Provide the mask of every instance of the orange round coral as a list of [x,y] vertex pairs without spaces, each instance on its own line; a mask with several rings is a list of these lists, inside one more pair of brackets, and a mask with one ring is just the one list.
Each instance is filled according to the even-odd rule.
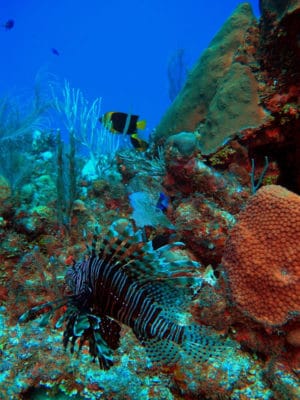
[[239,214],[237,223],[232,230],[226,244],[222,262],[225,268],[227,275],[232,297],[238,308],[243,312],[266,326],[281,326],[291,317],[300,314],[300,196],[297,195],[278,185],[269,185],[263,187],[249,199],[245,209]]

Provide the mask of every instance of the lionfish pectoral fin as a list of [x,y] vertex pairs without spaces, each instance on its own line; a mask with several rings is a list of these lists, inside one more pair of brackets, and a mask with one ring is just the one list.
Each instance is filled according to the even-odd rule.
[[84,313],[78,313],[75,319],[73,326],[73,336],[79,337],[82,336],[85,331],[90,328],[91,323],[90,323],[89,319],[89,315]]
[[119,324],[114,320],[106,316],[102,316],[101,319],[100,329],[99,330],[103,339],[107,342],[108,346],[112,349],[115,350],[119,347],[120,343],[120,334],[121,328]]
[[55,324],[55,328],[57,329],[61,328],[63,324],[66,320],[68,318],[68,314],[66,313],[64,313],[57,321]]
[[101,369],[108,370],[113,364],[113,354],[112,350],[99,332],[95,331],[93,331],[93,336],[90,338],[89,343],[90,346],[89,351],[94,360],[97,358]]
[[[68,346],[68,344],[71,340],[71,352],[73,352],[75,343],[78,338],[82,338],[82,344],[89,336],[88,332],[94,329],[99,329],[99,318],[87,312],[81,311],[76,308],[71,306],[64,316],[58,321],[59,325],[64,321],[66,321],[66,326],[63,337],[63,343],[65,350]],[[80,346],[79,350],[82,348]]]
[[48,325],[49,321],[49,320],[53,314],[52,311],[50,311],[43,315],[42,319],[40,320],[39,325],[40,327],[44,327]]
[[67,298],[64,298],[50,302],[48,302],[35,306],[28,310],[19,317],[18,322],[21,323],[25,323],[31,320],[38,318],[41,314],[46,313],[45,317],[43,318],[41,322],[42,326],[45,326],[48,322],[51,315],[57,310],[66,304],[67,304],[68,299]]
[[93,326],[93,330],[92,335],[89,339],[90,353],[94,360],[97,358],[101,369],[108,370],[113,364],[113,351],[119,347],[120,341],[120,332],[121,328],[119,324],[114,320],[106,316],[101,316],[100,322],[97,326]]
[[80,311],[73,308],[66,318],[66,327],[63,338],[63,343],[65,350],[70,342],[70,352],[75,353],[75,346],[77,341],[79,341],[77,354],[79,354],[85,342],[88,342],[89,348],[89,352],[93,359],[93,361],[98,360],[100,368],[107,370],[113,365],[113,349],[118,347],[119,343],[119,337],[120,327],[118,324],[104,316],[100,317],[89,312]]

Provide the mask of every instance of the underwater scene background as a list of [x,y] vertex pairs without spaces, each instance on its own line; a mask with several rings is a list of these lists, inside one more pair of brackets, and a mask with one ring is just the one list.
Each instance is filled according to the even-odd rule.
[[38,1],[2,0],[0,7],[0,45],[2,57],[0,92],[0,400],[47,399],[235,399],[300,399],[300,87],[300,0],[264,0],[247,2],[161,1]]

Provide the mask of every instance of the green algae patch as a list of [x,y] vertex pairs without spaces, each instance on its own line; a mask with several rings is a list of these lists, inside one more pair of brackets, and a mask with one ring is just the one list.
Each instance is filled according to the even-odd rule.
[[248,66],[238,63],[234,63],[221,83],[214,97],[211,101],[204,126],[201,131],[201,135],[199,143],[202,154],[209,154],[216,151],[229,140],[241,131],[245,129],[258,127],[267,120],[268,115],[259,104],[258,89],[258,85],[256,79],[251,70]]

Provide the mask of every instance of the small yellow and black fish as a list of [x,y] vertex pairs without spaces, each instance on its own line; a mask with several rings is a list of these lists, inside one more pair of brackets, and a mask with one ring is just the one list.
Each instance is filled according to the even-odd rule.
[[131,114],[120,112],[108,112],[98,119],[110,132],[115,133],[119,133],[131,135],[137,132],[138,129],[144,130],[147,122],[143,120],[142,121],[138,121],[139,116]]
[[148,147],[148,143],[144,140],[139,137],[138,137],[137,133],[135,133],[131,135],[130,138],[132,144],[135,149],[142,152],[146,151]]

